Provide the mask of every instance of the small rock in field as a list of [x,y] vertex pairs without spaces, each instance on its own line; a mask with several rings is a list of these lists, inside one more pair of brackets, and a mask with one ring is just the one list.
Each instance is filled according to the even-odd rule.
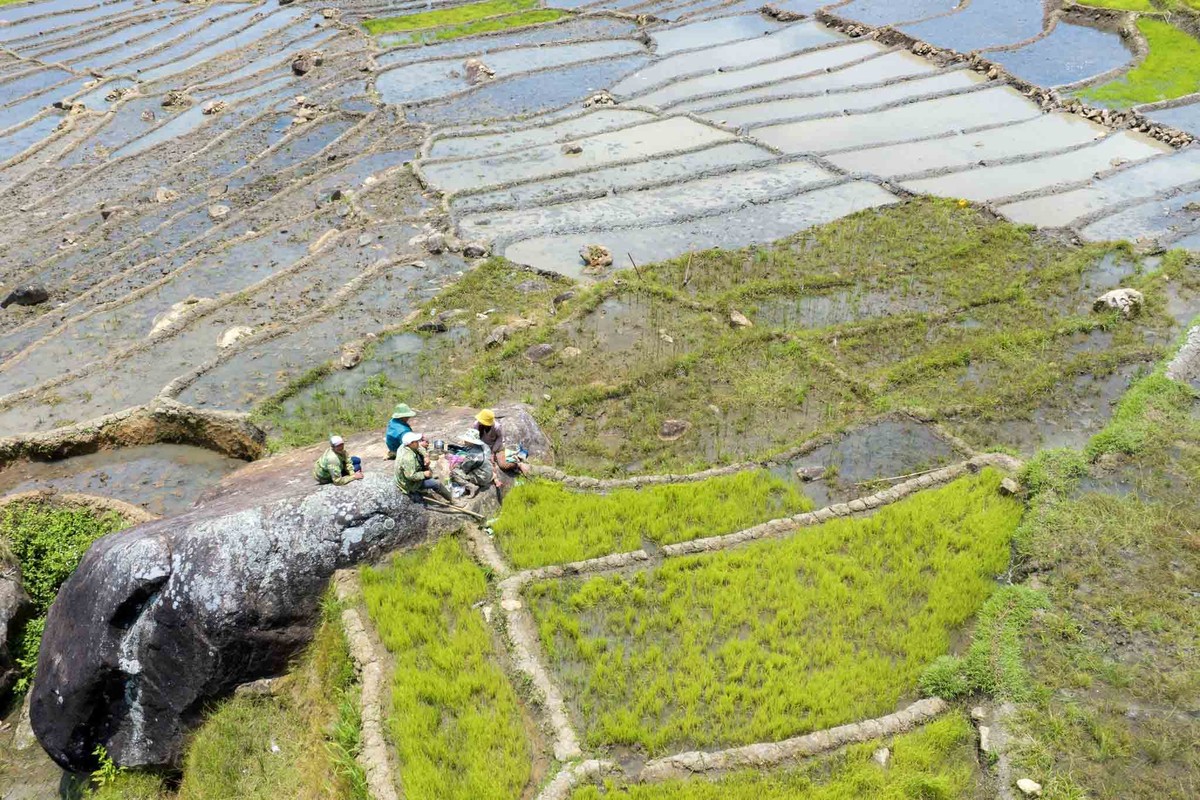
[[873,760],[882,767],[886,767],[890,761],[891,753],[890,748],[885,747],[875,750],[872,756]]
[[154,200],[157,203],[168,203],[178,199],[178,192],[164,187],[158,187],[155,193]]
[[990,728],[987,726],[980,725],[978,729],[979,733],[979,748],[981,752],[986,754],[991,752]]
[[733,309],[730,313],[729,321],[731,326],[737,328],[752,327],[753,323],[743,314],[739,311]]
[[1028,778],[1022,778],[1017,781],[1017,788],[1027,797],[1037,797],[1041,795],[1042,788],[1040,784]]
[[1124,318],[1129,319],[1135,316],[1139,313],[1144,301],[1142,293],[1136,290],[1127,288],[1119,288],[1110,291],[1100,296],[1093,302],[1093,311],[1101,311],[1110,309],[1119,311]]
[[223,332],[218,341],[218,348],[223,349],[228,348],[234,344],[239,340],[253,333],[253,329],[246,326],[234,326]]
[[547,359],[555,353],[555,349],[553,345],[548,343],[541,343],[529,347],[524,353],[525,357],[532,363],[541,363]]
[[0,308],[6,308],[10,305],[31,306],[40,304],[49,300],[49,292],[43,284],[29,284],[17,288],[11,291],[0,304]]
[[471,58],[464,61],[464,66],[467,82],[472,85],[476,85],[482,83],[492,80],[495,76],[495,72],[478,58]]
[[601,245],[595,244],[590,244],[580,248],[580,256],[588,268],[596,269],[611,266],[613,263],[613,257],[611,251],[607,248]]
[[800,20],[805,18],[804,14],[782,9],[775,5],[769,3],[762,6],[758,11],[763,15],[781,22],[790,22]]
[[585,108],[589,108],[597,106],[609,106],[616,105],[616,101],[610,93],[606,91],[601,91],[592,95],[585,100],[583,106]]
[[796,476],[803,482],[812,482],[822,478],[825,471],[823,467],[817,466],[803,466],[796,469]]
[[425,322],[418,326],[417,330],[421,332],[440,333],[445,332],[449,329],[445,322],[439,319]]
[[552,305],[556,307],[572,299],[575,295],[574,291],[570,291],[570,290],[555,296],[552,301]]
[[[162,106],[167,108],[188,106],[192,104],[192,99],[182,90],[170,90],[166,94],[161,102]],[[150,117],[153,118],[152,112]]]
[[365,341],[358,341],[345,344],[342,349],[340,356],[340,364],[342,368],[347,370],[352,369],[360,363],[364,355]]
[[358,239],[358,243],[359,247],[365,247],[371,244],[376,238],[370,234],[361,234]]
[[999,490],[1002,495],[1009,496],[1018,495],[1021,491],[1020,485],[1017,481],[1010,477],[1005,477],[1000,484]]
[[673,441],[678,439],[684,435],[691,427],[691,423],[684,420],[667,419],[662,424],[658,436],[659,439],[665,441]]
[[977,722],[983,720],[986,716],[986,710],[981,706],[975,706],[970,711],[971,718]]
[[471,241],[462,246],[462,253],[465,258],[480,258],[485,257],[489,254],[490,247],[487,243],[478,241]]
[[151,110],[147,109],[143,110],[140,116],[141,120],[148,123],[153,122],[156,118],[155,113]]
[[565,359],[573,359],[581,355],[582,351],[578,348],[573,346],[567,346],[561,352],[561,356]]
[[561,148],[561,152],[566,155],[574,155],[581,154],[583,150],[582,146],[576,143],[566,143]]
[[209,207],[208,214],[212,220],[219,220],[227,216],[230,212],[230,208],[225,205],[218,204]]
[[212,100],[205,103],[202,107],[202,113],[205,115],[215,115],[221,113],[227,109],[227,103],[222,100]]
[[102,205],[100,212],[102,219],[106,220],[115,215],[125,211],[126,207],[122,205],[114,205],[112,206]]
[[294,74],[302,77],[324,61],[321,54],[313,51],[303,51],[295,56],[291,64],[291,68]]

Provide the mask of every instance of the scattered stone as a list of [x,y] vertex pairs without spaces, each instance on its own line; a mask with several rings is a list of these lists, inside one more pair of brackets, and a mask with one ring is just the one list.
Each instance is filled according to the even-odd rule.
[[439,254],[447,250],[447,246],[446,235],[439,231],[431,230],[427,232],[413,237],[408,242],[408,246],[422,248],[432,254]]
[[560,353],[561,357],[565,359],[573,359],[581,355],[582,351],[578,348],[573,346],[567,346]]
[[575,292],[572,289],[555,296],[552,300],[552,305],[556,308],[560,305],[570,300],[575,296]]
[[304,76],[317,66],[320,66],[323,62],[323,57],[321,53],[314,51],[302,51],[294,57],[291,63],[291,68],[294,74],[298,76]]
[[584,109],[598,106],[613,106],[618,103],[613,96],[607,91],[600,91],[586,98],[583,104]]
[[149,109],[143,110],[140,116],[141,120],[148,123],[155,121],[156,117],[154,112]]
[[769,3],[762,6],[758,11],[763,15],[769,18],[782,22],[791,22],[804,19],[806,15],[781,8],[773,4]]
[[986,710],[981,706],[976,706],[971,708],[970,715],[973,720],[977,722],[982,721],[986,716]]
[[553,345],[548,343],[541,343],[532,346],[525,350],[524,355],[531,363],[541,363],[547,359],[555,353],[555,349]]
[[481,607],[481,612],[485,620],[485,624],[490,624],[494,610],[494,606],[490,605],[485,605]]
[[209,207],[208,212],[209,217],[213,220],[219,220],[229,215],[231,209],[225,205],[217,204]]
[[272,696],[275,682],[274,678],[264,678],[238,685],[234,690],[234,695],[241,697],[252,697],[263,698]]
[[565,155],[576,155],[581,154],[583,150],[582,146],[576,143],[569,143],[562,145],[561,152]]
[[729,320],[731,327],[740,328],[752,327],[753,323],[743,314],[739,311],[733,309],[730,313]]
[[[186,94],[183,90],[171,90],[166,93],[161,103],[162,107],[167,108],[185,107],[190,106],[193,102],[192,98]],[[150,116],[153,118],[152,111]]]
[[152,328],[148,337],[152,338],[161,332],[171,327],[190,311],[192,307],[200,303],[205,298],[190,297],[172,305],[168,311],[158,314],[153,319]]
[[210,100],[202,105],[202,114],[207,115],[215,115],[221,113],[227,109],[227,103],[222,100]]
[[168,203],[177,200],[179,196],[178,192],[164,187],[158,187],[155,193],[154,202],[159,203]]
[[610,250],[602,245],[594,244],[590,244],[580,248],[580,257],[589,269],[599,269],[613,265],[613,257]]
[[375,236],[368,234],[364,233],[358,237],[358,243],[359,247],[367,247],[375,241]]
[[115,102],[135,93],[135,87],[116,87],[105,96],[106,102]]
[[682,437],[691,428],[691,423],[687,421],[683,420],[668,419],[663,422],[659,430],[658,438],[663,441],[673,441]]
[[518,332],[535,326],[536,323],[532,320],[520,318],[506,324],[497,326],[493,329],[486,338],[484,344],[485,348],[493,348],[506,341],[514,334]]
[[978,727],[979,735],[979,748],[980,752],[986,755],[992,753],[991,742],[991,732],[988,726],[981,725]]
[[121,205],[115,205],[111,206],[105,205],[101,205],[100,212],[102,219],[106,221],[115,215],[125,211],[127,206]]
[[235,326],[228,329],[222,333],[218,341],[218,349],[225,349],[233,345],[239,340],[253,334],[253,328],[246,326]]
[[423,323],[417,327],[418,332],[437,333],[443,333],[447,331],[448,327],[444,321],[439,319],[434,319]]
[[819,480],[824,476],[825,471],[823,467],[817,466],[801,466],[796,469],[796,476],[803,482],[811,482]]
[[479,258],[486,257],[490,251],[490,245],[485,242],[477,241],[471,241],[462,246],[462,255],[467,258]]
[[324,19],[337,19],[340,15],[340,10],[336,8],[327,7],[321,9],[320,12]]
[[49,297],[48,289],[44,285],[35,283],[21,286],[10,291],[3,301],[0,301],[0,308],[6,308],[10,305],[29,306],[37,305],[47,301]]
[[343,345],[340,356],[340,364],[342,368],[347,370],[352,369],[357,366],[361,362],[365,352],[366,340],[361,340]]
[[1028,778],[1022,778],[1017,781],[1017,788],[1027,797],[1040,797],[1042,789],[1040,784]]
[[471,85],[476,85],[493,80],[495,76],[495,72],[478,58],[469,58],[464,63],[464,67],[466,74],[466,80]]
[[1093,311],[1118,310],[1124,318],[1130,319],[1138,315],[1145,299],[1140,291],[1127,288],[1119,288],[1110,291],[1099,297],[1093,302]]
[[1008,496],[1015,496],[1021,494],[1021,486],[1016,480],[1010,477],[1006,477],[1001,481],[999,489],[1001,495]]
[[874,751],[871,759],[882,767],[886,767],[890,761],[891,753],[890,749],[885,746]]

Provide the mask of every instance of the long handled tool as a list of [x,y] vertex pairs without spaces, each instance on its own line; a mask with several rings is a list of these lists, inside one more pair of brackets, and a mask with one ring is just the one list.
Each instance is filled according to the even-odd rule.
[[428,493],[422,493],[422,498],[431,502],[436,505],[458,512],[469,515],[481,521],[486,521],[486,518],[482,515],[465,508],[458,506],[446,501],[439,496]]

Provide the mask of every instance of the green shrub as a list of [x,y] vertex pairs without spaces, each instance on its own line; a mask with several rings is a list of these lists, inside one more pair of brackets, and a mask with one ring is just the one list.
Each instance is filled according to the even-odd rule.
[[482,570],[474,564],[456,539],[446,537],[435,545],[395,557],[387,567],[362,571],[363,597],[383,643],[396,660],[392,680],[392,708],[387,724],[399,757],[399,767],[407,800],[501,800],[520,797],[531,775],[531,748],[525,732],[516,693],[495,661],[492,643],[480,611],[473,607],[487,597],[487,584]]
[[828,758],[811,760],[798,767],[771,773],[745,771],[711,780],[699,778],[625,787],[610,783],[603,787],[588,786],[576,789],[570,800],[867,800],[918,800],[922,798],[945,798],[949,800],[970,797],[975,785],[974,732],[969,722],[960,714],[949,714],[916,731],[901,735],[886,743],[893,753],[887,768],[882,768],[872,760],[872,753],[886,742],[877,741],[852,746]]
[[22,672],[13,689],[19,693],[27,689],[35,668],[47,611],[62,584],[75,570],[86,551],[97,538],[127,527],[126,521],[114,512],[99,513],[84,507],[51,505],[38,502],[10,504],[0,509],[0,546],[20,567],[23,587],[34,604],[34,615],[17,634],[14,657]]
[[949,647],[951,634],[965,624],[994,589],[993,577],[1008,565],[1011,534],[1022,516],[1022,505],[998,494],[999,474],[987,471],[886,507],[870,517],[834,520],[781,541],[769,541],[713,554],[670,559],[657,568],[630,574],[536,583],[527,592],[543,644],[575,704],[590,745],[636,745],[654,754],[684,747],[707,747],[780,739],[890,712],[915,688],[922,670]]
[[813,503],[792,484],[764,471],[751,471],[691,483],[635,489],[620,489],[604,495],[571,491],[553,482],[533,482],[517,487],[507,498],[494,528],[500,548],[518,569],[573,561],[640,549],[644,538],[663,545],[730,533],[764,521],[810,510]]

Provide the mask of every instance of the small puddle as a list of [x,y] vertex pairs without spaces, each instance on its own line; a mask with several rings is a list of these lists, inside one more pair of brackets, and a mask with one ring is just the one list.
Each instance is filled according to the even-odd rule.
[[833,442],[771,470],[784,479],[797,480],[797,470],[803,468],[821,468],[825,477],[804,484],[803,491],[813,499],[818,508],[863,496],[898,482],[893,480],[877,487],[870,484],[881,480],[937,468],[964,458],[949,442],[930,427],[911,420],[886,420],[842,434]]
[[140,506],[157,515],[174,515],[189,509],[208,487],[246,463],[202,448],[171,444],[158,444],[103,451],[52,462],[26,462],[15,464],[0,472],[0,493],[13,494],[40,488],[53,488],[63,492],[77,492],[113,498]]

